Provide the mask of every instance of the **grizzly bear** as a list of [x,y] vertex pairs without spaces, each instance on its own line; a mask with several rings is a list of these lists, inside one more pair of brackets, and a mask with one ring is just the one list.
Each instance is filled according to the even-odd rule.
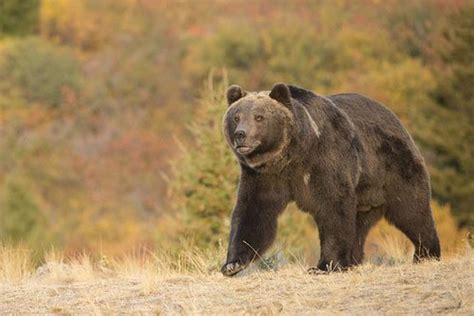
[[237,201],[232,214],[230,236],[226,263],[221,270],[224,275],[231,276],[242,270],[267,250],[274,240],[277,229],[277,219],[289,202],[294,201],[299,209],[310,214],[314,219],[319,231],[321,255],[316,270],[324,272],[344,269],[362,262],[364,242],[371,227],[383,217],[405,234],[415,246],[414,260],[440,257],[440,246],[430,206],[430,182],[424,160],[413,140],[394,113],[381,104],[367,97],[353,93],[321,96],[299,87],[278,83],[270,91],[256,92],[246,92],[236,85],[228,87],[226,95],[229,106],[225,114],[223,123],[225,136],[241,167]]

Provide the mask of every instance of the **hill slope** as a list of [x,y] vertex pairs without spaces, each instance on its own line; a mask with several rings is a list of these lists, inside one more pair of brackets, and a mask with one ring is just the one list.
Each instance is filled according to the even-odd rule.
[[474,252],[470,252],[464,256],[439,262],[428,262],[416,265],[406,263],[387,266],[364,265],[346,273],[335,273],[328,275],[307,275],[303,266],[289,265],[276,272],[253,272],[241,277],[225,278],[216,272],[206,273],[176,273],[145,266],[139,267],[127,264],[111,269],[94,267],[86,261],[68,264],[50,263],[19,282],[12,282],[5,279],[0,284],[0,314],[13,313],[96,313],[136,312],[148,314],[164,313],[221,314],[225,313],[246,314],[288,314],[336,312],[361,314],[370,312],[385,313],[451,313],[474,314]]

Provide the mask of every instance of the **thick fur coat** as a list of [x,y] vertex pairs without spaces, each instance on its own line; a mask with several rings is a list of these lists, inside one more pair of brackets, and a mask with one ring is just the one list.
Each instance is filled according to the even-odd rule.
[[267,250],[276,236],[278,214],[284,211],[289,202],[294,201],[301,210],[312,215],[317,224],[320,236],[321,257],[316,268],[323,271],[343,269],[362,262],[364,241],[371,227],[383,217],[403,232],[415,245],[415,260],[430,257],[440,258],[440,248],[430,206],[430,182],[424,161],[413,140],[394,113],[379,103],[364,96],[356,94],[340,94],[323,97],[304,89],[277,83],[270,92],[246,92],[234,84],[227,91],[228,109],[224,118],[224,130],[227,141],[234,152],[241,166],[241,173],[236,204],[233,212],[227,260],[222,269],[223,274],[231,276],[245,268],[249,263]]

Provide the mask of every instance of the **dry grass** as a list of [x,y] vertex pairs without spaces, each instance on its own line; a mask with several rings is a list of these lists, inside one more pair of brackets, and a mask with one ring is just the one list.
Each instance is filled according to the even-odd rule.
[[451,313],[474,314],[474,250],[466,250],[464,254],[445,259],[440,262],[427,262],[416,265],[398,259],[389,264],[379,264],[367,263],[348,272],[313,276],[306,273],[306,267],[300,264],[289,264],[277,271],[258,271],[254,268],[247,271],[245,275],[233,278],[225,278],[215,269],[214,258],[190,250],[189,255],[171,259],[167,254],[159,256],[155,254],[130,256],[119,260],[110,260],[104,257],[93,260],[86,254],[66,262],[60,254],[53,252],[46,257],[46,264],[35,271],[30,263],[30,255],[25,249],[4,247],[0,251],[0,314],[43,314],[47,313],[80,314],[142,313],[147,314],[281,314],[346,313],[356,314],[377,313],[413,314],[418,313]]

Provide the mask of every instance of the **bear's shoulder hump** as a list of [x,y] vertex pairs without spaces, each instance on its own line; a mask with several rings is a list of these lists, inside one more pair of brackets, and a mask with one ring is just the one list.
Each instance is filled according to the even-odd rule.
[[315,100],[316,98],[317,100],[319,96],[312,92],[313,91],[306,90],[306,89],[291,85],[288,85],[290,92],[292,98],[297,100],[303,103],[307,103],[308,104]]

